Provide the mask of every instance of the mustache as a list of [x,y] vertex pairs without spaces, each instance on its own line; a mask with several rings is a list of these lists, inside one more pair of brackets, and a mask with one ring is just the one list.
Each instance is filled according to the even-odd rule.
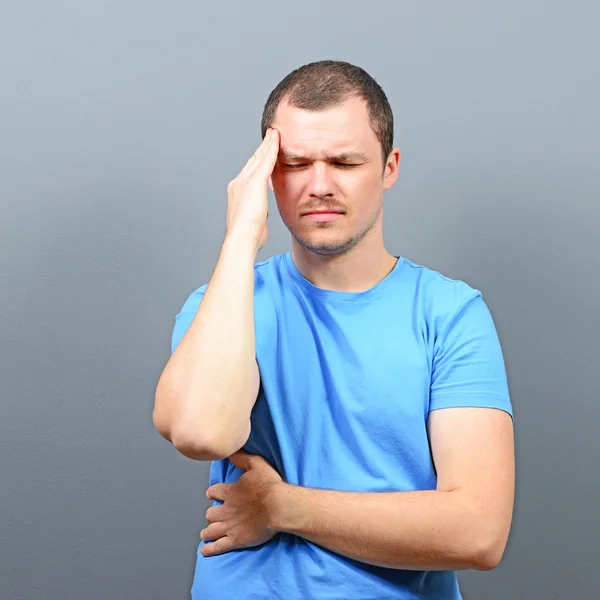
[[316,200],[307,204],[302,208],[301,213],[304,214],[311,212],[317,211],[332,212],[338,212],[342,213],[346,210],[338,204],[335,204],[330,201]]

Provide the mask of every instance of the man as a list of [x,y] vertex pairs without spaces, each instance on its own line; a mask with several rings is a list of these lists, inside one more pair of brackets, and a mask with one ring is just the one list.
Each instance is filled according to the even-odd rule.
[[[383,194],[397,179],[401,151],[393,146],[393,116],[384,92],[364,70],[344,62],[324,61],[303,66],[284,78],[271,94],[264,108],[261,146],[228,188],[227,234],[211,281],[191,294],[176,317],[171,356],[157,385],[154,425],[185,457],[212,461],[208,497],[213,499],[201,536],[192,591],[192,598],[381,600],[386,599],[460,599],[456,570],[493,568],[500,562],[508,537],[513,506],[514,474],[512,414],[502,353],[493,321],[479,290],[385,251],[382,232]],[[292,235],[292,250],[256,264],[256,253],[267,241],[267,184],[274,191],[280,215]]]

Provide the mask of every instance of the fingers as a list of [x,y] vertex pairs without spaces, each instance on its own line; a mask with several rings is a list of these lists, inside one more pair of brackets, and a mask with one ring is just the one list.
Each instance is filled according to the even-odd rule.
[[240,176],[246,175],[248,170],[252,167],[264,152],[269,143],[271,139],[271,129],[268,129],[263,140],[255,152],[249,159],[244,167],[240,173]]
[[221,523],[214,523],[205,528],[201,530],[200,535],[201,540],[206,541],[210,541],[218,539],[226,535],[227,531],[227,527]]
[[265,171],[269,170],[268,175],[272,171],[276,160],[279,149],[279,133],[273,129],[268,129],[263,141],[255,153],[250,159],[240,173],[240,177],[248,178],[252,176],[259,168],[264,167]]
[[221,538],[213,542],[203,545],[201,549],[202,556],[211,556],[219,554],[233,550],[235,546],[229,537],[222,537]]
[[251,455],[245,452],[240,450],[233,454],[228,457],[231,463],[241,469],[246,471],[251,468]]
[[225,496],[227,492],[228,484],[218,483],[211,486],[207,489],[206,496],[211,499],[216,500],[225,500]]
[[273,171],[275,165],[279,154],[280,146],[280,135],[278,131],[272,128],[272,139],[266,149],[266,154],[262,162],[262,167],[264,167],[264,176],[269,177]]
[[222,506],[214,506],[208,508],[206,512],[205,517],[208,523],[212,523],[219,522],[223,521],[225,517],[223,513]]

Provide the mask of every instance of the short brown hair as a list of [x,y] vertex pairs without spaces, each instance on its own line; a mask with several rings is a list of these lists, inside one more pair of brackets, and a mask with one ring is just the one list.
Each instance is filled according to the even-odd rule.
[[353,96],[361,98],[366,101],[372,128],[381,144],[384,166],[393,146],[394,130],[393,114],[387,98],[382,88],[364,69],[343,61],[324,60],[304,65],[291,72],[276,86],[269,96],[263,110],[261,125],[261,132],[263,139],[267,129],[272,125],[277,108],[283,99],[287,100],[291,106],[310,111],[323,110],[341,103]]

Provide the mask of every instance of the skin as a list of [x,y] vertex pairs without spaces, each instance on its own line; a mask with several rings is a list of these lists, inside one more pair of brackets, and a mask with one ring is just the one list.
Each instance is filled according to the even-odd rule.
[[[366,103],[358,98],[350,98],[341,104],[323,111],[313,112],[295,108],[283,101],[277,109],[273,126],[280,134],[280,149],[270,181],[281,217],[292,236],[292,257],[298,269],[312,283],[322,288],[343,291],[363,291],[375,285],[389,273],[397,260],[384,248],[382,228],[384,191],[389,189],[396,183],[401,154],[399,148],[393,148],[384,164],[380,143],[371,126]],[[308,210],[318,208],[342,209],[345,213],[333,221],[321,223],[310,220],[302,214]]]
[[207,526],[199,535],[207,543],[200,548],[203,556],[210,557],[234,550],[264,544],[280,531],[296,535],[344,556],[376,566],[409,570],[491,570],[500,563],[508,538],[513,510],[515,469],[512,418],[505,412],[497,409],[462,407],[431,411],[428,423],[433,459],[438,473],[437,490],[375,493],[315,489],[287,484],[262,456],[249,454],[240,450],[228,458],[246,472],[232,484],[216,484],[208,488],[206,497],[224,502],[206,511]]
[[[206,510],[207,527],[201,530],[202,554],[208,557],[265,543],[280,531],[297,535],[349,558],[388,568],[427,570],[490,569],[499,564],[507,542],[513,510],[515,470],[513,424],[509,413],[491,408],[459,407],[430,411],[427,424],[432,456],[437,474],[437,490],[380,493],[350,492],[306,488],[287,484],[263,457],[250,455],[241,450],[228,457],[231,462],[245,471],[236,483],[212,485],[207,491],[207,497],[224,503]],[[292,235],[292,256],[299,271],[317,287],[342,291],[363,291],[379,283],[391,270],[397,260],[384,248],[382,233],[383,193],[397,181],[400,151],[395,147],[384,162],[379,143],[372,129],[364,102],[354,98],[325,111],[309,112],[281,104],[276,114],[273,127],[230,191],[228,226],[231,235],[250,236],[258,249],[266,242],[266,181],[275,192],[279,213]],[[345,214],[330,223],[317,223],[302,216],[306,210],[323,207],[341,209]],[[361,160],[339,160],[339,152],[360,152]]]

